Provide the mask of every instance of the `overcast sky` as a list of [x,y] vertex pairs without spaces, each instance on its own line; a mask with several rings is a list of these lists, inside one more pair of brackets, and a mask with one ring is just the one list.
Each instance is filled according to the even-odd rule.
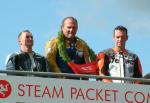
[[150,8],[150,0],[0,0],[0,28],[1,32],[0,45],[1,48],[0,53],[0,70],[5,69],[5,60],[8,54],[18,51],[19,47],[17,41],[17,36],[22,30],[29,29],[33,33],[34,37],[34,51],[35,51],[45,56],[44,49],[45,43],[50,39],[56,36],[58,31],[60,30],[60,26],[61,22],[64,17],[71,16],[75,17],[78,21],[79,25],[79,29],[78,30],[77,35],[86,41],[93,50],[97,53],[103,50],[108,48],[112,48],[114,43],[112,38],[113,30],[117,25],[122,25],[128,28],[128,32],[129,38],[126,45],[127,49],[128,49],[137,54],[140,58],[143,69],[143,74],[150,72],[150,65],[149,61],[150,55],[150,46],[148,46],[150,43],[150,12],[149,14]]

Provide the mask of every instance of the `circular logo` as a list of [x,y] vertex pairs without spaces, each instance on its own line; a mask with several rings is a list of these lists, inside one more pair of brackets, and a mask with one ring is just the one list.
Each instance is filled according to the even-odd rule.
[[11,94],[11,90],[12,90],[11,86],[9,82],[5,80],[0,80],[0,98],[6,98]]

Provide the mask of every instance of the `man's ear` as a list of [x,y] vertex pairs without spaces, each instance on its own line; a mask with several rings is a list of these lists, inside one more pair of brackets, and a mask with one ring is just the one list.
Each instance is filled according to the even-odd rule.
[[115,39],[115,34],[113,34],[113,39]]
[[126,35],[126,40],[128,40],[128,35]]
[[18,44],[21,45],[21,41],[19,37],[18,40]]

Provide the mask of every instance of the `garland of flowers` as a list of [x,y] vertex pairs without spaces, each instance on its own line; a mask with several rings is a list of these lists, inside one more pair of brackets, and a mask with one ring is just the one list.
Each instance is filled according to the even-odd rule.
[[[59,53],[62,58],[65,62],[67,62],[71,61],[71,60],[67,52],[66,53],[65,41],[64,43],[65,39],[64,41],[64,36],[62,32],[58,32],[58,47]],[[91,56],[91,60],[94,61],[92,60],[96,60],[96,56],[93,50],[90,48],[89,47],[83,40],[77,37],[76,38],[80,40],[84,43],[84,45],[88,47],[90,56]]]
[[71,61],[70,57],[69,57],[67,52],[66,51],[65,44],[64,40],[65,42],[64,38],[64,34],[63,36],[62,32],[58,32],[58,47],[59,53],[63,60],[67,62]]

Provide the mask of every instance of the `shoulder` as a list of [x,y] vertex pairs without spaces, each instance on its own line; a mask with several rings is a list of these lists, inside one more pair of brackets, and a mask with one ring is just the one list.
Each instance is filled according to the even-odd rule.
[[84,40],[78,37],[76,37],[77,42],[79,42],[83,44],[87,44]]
[[16,56],[20,54],[20,52],[13,52],[15,53],[11,53],[7,55],[5,62],[6,65],[7,63],[10,59],[14,60],[13,59],[15,60]]
[[7,58],[11,58],[21,54],[20,50],[19,52],[17,52],[11,53],[7,55]]
[[108,48],[108,49],[103,50],[98,53],[98,57],[100,58],[104,58],[106,56],[112,55],[114,52],[112,48]]
[[45,56],[42,55],[38,53],[32,52],[34,53],[33,56],[34,54],[34,59],[35,59],[39,62],[43,62],[47,61]]
[[58,37],[53,37],[55,38],[51,38],[51,39],[47,41],[47,43],[51,43],[56,42],[54,43],[58,42]]
[[46,55],[50,50],[51,52],[51,49],[57,48],[58,42],[58,37],[54,38],[50,40],[47,41],[45,47]]
[[83,39],[76,37],[76,42],[77,46],[86,47],[88,47],[88,45]]
[[137,57],[138,59],[138,55],[129,50],[126,50],[128,55],[131,57],[136,59]]
[[57,37],[55,38],[54,38],[50,40],[47,41],[46,44],[47,47],[54,45],[58,43],[58,37]]
[[109,49],[103,50],[103,51],[106,55],[111,54],[115,53],[113,52],[115,51],[111,48],[107,48]]
[[40,54],[33,51],[33,55],[37,58],[46,58],[44,56]]

